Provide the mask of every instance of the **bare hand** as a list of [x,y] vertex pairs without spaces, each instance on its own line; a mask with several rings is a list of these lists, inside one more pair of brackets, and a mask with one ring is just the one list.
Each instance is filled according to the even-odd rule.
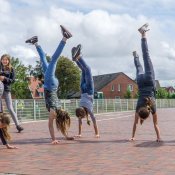
[[162,140],[160,138],[155,141],[157,142],[161,142]]
[[4,76],[0,76],[0,80],[3,81],[4,80]]
[[18,147],[12,146],[8,144],[6,145],[7,149],[18,149]]
[[51,144],[55,144],[54,145],[59,143],[61,141],[55,140],[51,142]]
[[130,141],[135,141],[136,140],[133,136],[130,140],[129,138]]
[[74,140],[74,137],[66,137],[67,140]]
[[76,135],[74,136],[75,138],[79,138],[83,137],[79,134],[80,135]]
[[96,133],[95,138],[100,138],[100,136],[101,135],[97,134]]

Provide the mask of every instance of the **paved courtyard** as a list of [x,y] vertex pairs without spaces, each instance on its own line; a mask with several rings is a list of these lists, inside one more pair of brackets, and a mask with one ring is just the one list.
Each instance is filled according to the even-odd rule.
[[[51,145],[47,124],[47,121],[24,123],[25,131],[21,133],[17,133],[14,124],[10,129],[13,139],[11,144],[18,146],[20,149],[13,150],[9,150],[0,144],[0,175],[8,174],[27,175],[107,175],[175,175],[175,109],[159,109],[158,112],[159,120],[159,124],[161,131],[161,136],[163,141],[159,143],[155,142],[156,136],[151,117],[144,122],[143,126],[139,126],[136,135],[137,140],[134,142],[127,141],[131,136],[132,127],[134,118],[134,112],[126,112],[102,114],[97,115],[101,138],[94,138],[94,131],[92,125],[88,126],[84,120],[83,127],[82,138],[71,141],[64,140],[64,139],[60,133],[56,131],[57,138],[62,140],[59,145]],[[78,129],[77,124],[77,120],[73,118],[70,130],[70,135],[76,135]]]

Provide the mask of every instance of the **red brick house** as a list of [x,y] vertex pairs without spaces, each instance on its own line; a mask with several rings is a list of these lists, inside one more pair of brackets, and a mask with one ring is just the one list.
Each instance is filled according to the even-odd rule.
[[33,99],[44,98],[44,90],[43,85],[40,80],[33,78],[35,77],[30,77],[28,78],[29,84],[29,88],[31,92],[31,93]]
[[95,76],[93,77],[94,81],[95,91],[99,94],[103,96],[105,97],[103,98],[109,99],[120,98],[124,98],[125,95],[128,89],[130,90],[132,98],[136,96],[138,89],[137,83],[125,74],[122,72],[118,72],[120,73],[116,73],[101,75]]
[[[127,89],[129,89],[131,93],[131,96],[134,97],[136,96],[138,89],[136,82],[129,77],[125,74],[122,72],[118,72],[120,73],[105,74],[103,75],[93,76],[94,82],[95,96],[98,96],[98,98],[114,99],[115,98],[123,98],[127,91]],[[68,97],[71,98],[80,98],[80,92],[76,92],[78,93],[73,93]]]

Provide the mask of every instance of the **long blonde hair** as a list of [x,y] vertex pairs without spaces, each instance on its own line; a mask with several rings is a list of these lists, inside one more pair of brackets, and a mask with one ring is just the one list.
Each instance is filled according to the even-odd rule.
[[[10,55],[6,54],[3,54],[1,57],[1,66],[3,66],[5,70],[9,70],[11,73],[12,70],[11,59]],[[2,63],[2,59],[5,58],[7,58],[9,62],[7,66],[4,67]]]
[[1,129],[3,133],[4,138],[7,140],[11,140],[11,137],[8,131],[8,127],[10,126],[10,120],[9,116],[5,113],[0,113],[0,120],[2,124],[6,124],[7,126],[3,128],[1,128]]
[[70,116],[68,112],[60,109],[56,109],[56,126],[58,130],[60,130],[62,134],[66,137],[68,136],[68,130],[70,127],[71,121]]

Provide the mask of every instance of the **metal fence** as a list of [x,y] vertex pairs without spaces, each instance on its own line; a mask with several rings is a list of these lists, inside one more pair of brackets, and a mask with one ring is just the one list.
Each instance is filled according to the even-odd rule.
[[[45,104],[44,99],[39,99],[35,100],[31,99],[24,99],[26,100],[20,99],[14,99],[13,102],[14,109],[17,114],[18,118],[20,121],[33,120],[40,120],[47,119],[48,117],[48,112],[45,106]],[[124,111],[130,111],[135,110],[137,99],[95,99],[94,102],[94,114],[101,113],[115,112]],[[61,100],[62,108],[66,110],[74,117],[75,115],[75,110],[79,105],[79,99],[72,99],[70,100]],[[175,99],[158,99],[156,100],[157,108],[175,108]],[[6,109],[5,101],[3,101],[3,103],[4,111],[7,112],[7,107]]]

